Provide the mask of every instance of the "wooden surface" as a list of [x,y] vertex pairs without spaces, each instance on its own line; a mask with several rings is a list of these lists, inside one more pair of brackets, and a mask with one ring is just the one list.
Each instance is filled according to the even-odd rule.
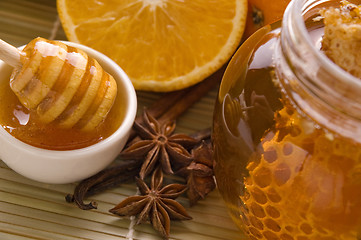
[[[96,240],[125,239],[161,239],[149,224],[143,224],[133,227],[133,222],[127,218],[120,218],[109,213],[108,210],[128,196],[136,194],[137,190],[135,184],[127,184],[90,198],[99,202],[97,210],[86,211],[78,209],[75,205],[67,203],[64,198],[66,194],[73,191],[75,184],[57,185],[52,185],[36,182],[19,175],[7,167],[1,160],[0,162],[0,240],[13,239],[62,239],[66,240],[75,239],[92,239]],[[38,36],[52,39],[67,40],[57,20],[56,4],[54,0],[0,0],[0,38],[16,46],[21,46]],[[246,239],[238,230],[227,214],[225,206],[216,189],[206,199],[201,201],[195,207],[189,207],[186,198],[180,198],[180,202],[185,205],[193,220],[181,222],[171,222],[171,239],[186,239],[205,240],[228,239],[233,240]],[[215,88],[178,119],[177,131],[188,133],[211,126],[214,100],[217,93]],[[158,98],[159,94],[144,92],[137,92],[139,105],[139,110],[148,105]]]

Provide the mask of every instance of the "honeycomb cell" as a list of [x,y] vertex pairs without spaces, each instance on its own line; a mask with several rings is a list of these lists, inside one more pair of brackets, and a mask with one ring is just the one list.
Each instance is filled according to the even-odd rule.
[[280,240],[294,240],[294,239],[291,235],[284,233],[280,235]]
[[249,230],[252,235],[257,238],[260,239],[262,238],[262,235],[260,231],[255,228],[251,227],[250,226]]
[[302,223],[300,227],[301,231],[309,235],[310,234],[312,233],[312,227],[307,223]]
[[275,168],[274,173],[274,177],[275,181],[278,186],[284,185],[289,179],[291,175],[291,171],[289,167],[286,163],[281,163]]
[[253,195],[254,200],[260,204],[264,204],[267,203],[268,200],[267,197],[263,191],[256,187],[251,191],[252,197]]
[[298,235],[297,240],[310,240],[308,237],[304,236],[299,236]]
[[281,197],[274,188],[269,188],[267,192],[268,199],[273,202],[276,203],[280,202],[282,199]]
[[257,240],[257,238],[251,235],[249,235],[250,240]]
[[250,208],[250,209],[254,216],[258,217],[259,218],[264,218],[266,215],[264,209],[258,204],[254,202],[252,202]]
[[285,228],[288,232],[292,233],[294,230],[295,229],[291,226],[286,226]]
[[255,183],[261,188],[264,188],[270,185],[272,181],[272,174],[270,169],[268,168],[262,167],[258,169],[257,169],[254,174],[253,178]]
[[271,163],[277,160],[278,157],[276,149],[274,147],[270,147],[266,149],[264,153],[264,159],[269,163]]
[[257,228],[259,230],[263,230],[264,228],[264,226],[262,222],[257,218],[253,216],[250,216],[250,223],[251,223],[253,227]]
[[275,219],[280,217],[280,212],[274,207],[270,205],[267,205],[265,209],[268,215],[269,217],[270,215],[270,217]]
[[264,222],[265,226],[274,232],[278,232],[282,229],[281,228],[277,222],[275,220],[268,218],[269,219],[265,219]]
[[268,240],[279,240],[278,236],[274,233],[270,231],[266,230],[268,231],[264,231],[263,233],[263,236]]
[[294,113],[294,109],[289,107],[290,106],[285,106],[285,110],[287,115],[292,116]]
[[286,156],[291,155],[293,151],[293,145],[291,143],[287,142],[283,145],[283,154]]

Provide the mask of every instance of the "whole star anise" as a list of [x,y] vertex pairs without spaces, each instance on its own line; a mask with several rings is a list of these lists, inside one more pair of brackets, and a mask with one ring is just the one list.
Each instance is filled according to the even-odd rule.
[[144,159],[139,175],[141,179],[143,179],[152,172],[159,163],[166,174],[173,174],[174,172],[172,167],[180,168],[188,165],[192,161],[192,157],[187,149],[195,145],[198,141],[195,139],[185,134],[173,134],[176,125],[174,121],[168,122],[161,124],[154,118],[145,111],[144,112],[142,125],[136,121],[133,127],[141,139],[132,144],[120,153],[122,159]]
[[206,195],[212,191],[216,186],[214,178],[213,165],[212,154],[212,150],[209,144],[202,140],[202,144],[196,148],[192,149],[193,160],[188,166],[183,168],[179,170],[178,174],[186,177],[188,189],[187,194],[191,205],[195,205],[199,199],[204,199]]
[[149,219],[149,220],[153,226],[164,238],[168,239],[170,230],[170,220],[187,220],[192,219],[187,213],[185,208],[181,204],[174,200],[184,192],[186,191],[186,186],[181,184],[170,184],[163,187],[163,174],[161,169],[159,166],[153,173],[151,181],[150,188],[148,186],[142,179],[136,177],[136,183],[139,189],[141,195],[130,196],[111,209],[110,212],[120,216],[137,216],[137,220],[136,225]]

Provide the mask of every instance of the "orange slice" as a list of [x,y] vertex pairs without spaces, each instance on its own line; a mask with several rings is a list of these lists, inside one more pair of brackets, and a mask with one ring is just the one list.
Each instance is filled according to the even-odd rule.
[[69,40],[89,46],[107,55],[120,65],[130,77],[136,89],[161,92],[177,90],[190,86],[201,81],[225,64],[240,43],[245,25],[247,10],[247,0],[123,0],[119,1],[111,0],[57,0],[57,6],[62,25]]

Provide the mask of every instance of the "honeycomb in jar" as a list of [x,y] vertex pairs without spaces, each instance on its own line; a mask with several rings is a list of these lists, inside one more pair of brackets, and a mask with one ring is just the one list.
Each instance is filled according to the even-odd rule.
[[245,232],[247,232],[252,240],[258,239],[307,240],[357,240],[357,234],[360,230],[361,222],[361,193],[357,190],[361,189],[361,147],[357,144],[329,133],[314,125],[310,120],[300,116],[298,112],[286,106],[275,115],[276,124],[274,130],[267,133],[261,141],[263,151],[255,154],[248,164],[249,177],[244,178],[245,193],[240,197],[244,205],[241,216]]
[[361,5],[356,5],[344,0],[341,0],[339,8],[327,8],[320,11],[322,17],[325,25],[324,34],[322,41],[322,49],[326,56],[339,66],[351,74],[361,79],[361,62],[359,56],[361,49]]

